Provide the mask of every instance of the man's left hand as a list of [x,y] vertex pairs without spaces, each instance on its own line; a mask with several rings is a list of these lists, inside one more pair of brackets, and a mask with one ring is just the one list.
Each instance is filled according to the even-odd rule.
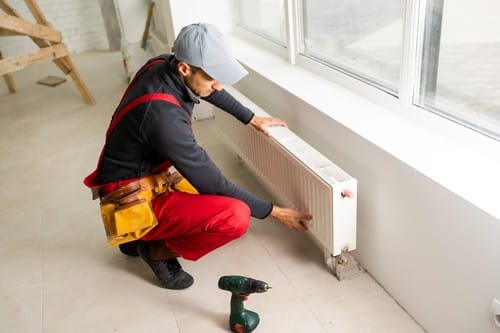
[[271,117],[263,117],[255,116],[251,119],[250,123],[253,127],[260,131],[269,136],[270,134],[267,128],[271,126],[277,126],[288,127],[288,126],[285,121],[279,118]]

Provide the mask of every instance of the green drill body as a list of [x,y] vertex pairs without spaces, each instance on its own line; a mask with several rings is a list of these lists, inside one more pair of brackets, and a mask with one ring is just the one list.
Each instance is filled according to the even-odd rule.
[[253,331],[259,323],[259,318],[258,314],[252,311],[245,309],[242,302],[247,299],[249,294],[257,292],[261,293],[266,291],[270,288],[266,282],[261,281],[246,277],[233,275],[234,276],[224,276],[219,279],[218,285],[220,289],[226,290],[232,292],[231,301],[230,328],[232,332],[243,333],[248,333]]

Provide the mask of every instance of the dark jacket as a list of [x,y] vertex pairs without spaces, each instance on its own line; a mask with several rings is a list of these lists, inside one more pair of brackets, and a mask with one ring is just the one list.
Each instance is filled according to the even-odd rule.
[[[226,179],[204,149],[197,143],[191,128],[191,118],[194,105],[199,103],[198,97],[182,82],[172,66],[173,55],[165,55],[157,57],[167,61],[154,65],[142,74],[132,86],[120,105],[122,107],[137,98],[149,93],[166,93],[174,96],[182,107],[163,101],[152,101],[141,104],[133,109],[120,120],[108,138],[97,181],[101,184],[115,181],[142,177],[167,160],[202,194],[212,194],[228,196],[242,200],[251,208],[252,217],[263,218],[268,216],[272,208],[272,204],[244,190]],[[231,114],[246,125],[252,118],[254,114],[224,90],[215,91],[204,100]]]

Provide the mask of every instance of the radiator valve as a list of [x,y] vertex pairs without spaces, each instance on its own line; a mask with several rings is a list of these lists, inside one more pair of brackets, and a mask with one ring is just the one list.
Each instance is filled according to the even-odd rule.
[[344,189],[341,193],[342,198],[347,198],[345,197],[352,198],[354,197],[354,193],[349,189]]

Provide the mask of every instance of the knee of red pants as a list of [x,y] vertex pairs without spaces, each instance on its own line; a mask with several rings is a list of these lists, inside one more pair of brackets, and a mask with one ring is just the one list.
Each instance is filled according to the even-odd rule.
[[250,209],[245,203],[239,200],[231,198],[224,198],[225,205],[225,209],[221,211],[216,215],[211,218],[211,222],[206,224],[204,228],[204,232],[223,235],[229,241],[241,237],[248,229],[250,218]]
[[250,209],[247,204],[239,200],[235,200],[231,206],[233,213],[232,220],[233,218],[233,228],[232,233],[236,239],[237,238],[245,234],[249,226],[250,218]]
[[[157,197],[153,201],[153,208],[159,222],[158,226],[143,237],[144,240],[162,239],[167,240],[174,238],[184,238],[207,233],[214,235],[220,235],[228,241],[235,239],[243,235],[247,230],[249,225],[251,212],[247,204],[240,200],[230,197],[211,195],[194,195],[177,192],[169,192],[170,194]],[[192,207],[197,207],[194,211]]]
[[219,215],[215,217],[212,223],[205,225],[203,232],[192,234],[186,237],[176,237],[165,239],[166,244],[175,252],[185,259],[192,260],[197,260],[201,257],[226,244],[240,237],[245,234],[248,228],[250,220],[250,208],[242,201],[230,198],[225,198],[226,208]]

